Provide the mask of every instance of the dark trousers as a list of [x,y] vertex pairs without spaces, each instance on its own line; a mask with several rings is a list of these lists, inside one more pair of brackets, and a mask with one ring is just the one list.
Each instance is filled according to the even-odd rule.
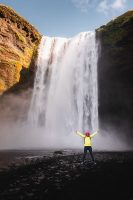
[[84,162],[87,152],[88,151],[89,151],[91,158],[93,162],[95,161],[94,158],[92,150],[92,147],[90,146],[84,146],[84,150],[83,161]]

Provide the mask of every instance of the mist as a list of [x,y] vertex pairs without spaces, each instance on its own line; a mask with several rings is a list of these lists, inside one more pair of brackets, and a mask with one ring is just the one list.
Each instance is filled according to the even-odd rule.
[[[26,124],[24,123],[20,123],[16,124],[14,121],[14,124],[9,123],[8,125],[4,124],[3,127],[0,123],[1,130],[0,139],[0,149],[38,149],[42,148],[55,149],[82,149],[84,140],[74,132],[74,131],[65,135],[64,134],[60,135],[56,132],[55,133],[51,135],[47,133],[45,133],[43,129],[39,128],[35,129],[34,127],[30,127]],[[132,150],[132,148],[117,135],[110,129],[110,132],[104,132],[106,131],[101,129],[97,135],[92,139],[93,147],[94,151],[123,151]]]
[[[27,118],[28,116],[28,108],[31,101],[31,89],[25,92],[18,95],[9,95],[5,97],[2,101],[0,105],[1,109],[0,118],[0,150],[11,149],[76,149],[83,150],[83,142],[84,142],[82,138],[76,134],[74,128],[72,132],[59,133],[55,131],[55,132],[50,134],[44,131],[43,127],[36,127],[32,125],[28,124]],[[126,136],[124,133],[118,134],[118,131],[108,126],[108,128],[100,128],[98,133],[92,140],[93,147],[94,151],[125,151],[132,150],[132,148],[127,142]],[[15,105],[16,107],[18,109],[15,109]],[[81,131],[83,130],[78,130]]]

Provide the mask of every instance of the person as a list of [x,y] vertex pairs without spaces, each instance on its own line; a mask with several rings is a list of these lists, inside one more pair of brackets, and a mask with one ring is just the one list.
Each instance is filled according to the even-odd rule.
[[78,131],[75,132],[82,137],[83,139],[84,137],[84,149],[83,160],[83,164],[85,159],[88,149],[92,160],[94,164],[96,164],[93,154],[92,148],[92,144],[91,139],[97,134],[98,130],[92,134],[91,135],[89,131],[84,132],[86,133],[84,134]]

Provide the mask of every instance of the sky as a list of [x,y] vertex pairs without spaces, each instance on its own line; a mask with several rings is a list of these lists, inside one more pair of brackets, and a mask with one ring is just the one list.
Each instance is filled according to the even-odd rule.
[[32,25],[36,27],[41,34],[53,37],[71,37],[79,33],[79,32],[90,31],[94,30],[120,15],[129,10],[133,9],[133,0],[0,0],[0,3],[11,7],[15,10],[22,16],[29,21]]

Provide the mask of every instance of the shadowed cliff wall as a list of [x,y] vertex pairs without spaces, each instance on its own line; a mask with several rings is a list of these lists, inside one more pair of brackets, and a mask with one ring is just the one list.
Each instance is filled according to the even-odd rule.
[[96,30],[97,38],[100,42],[100,55],[98,65],[99,99],[99,110],[100,122],[101,126],[106,126],[110,125],[116,127],[121,131],[132,134],[133,122],[132,124],[133,118],[133,11],[129,11],[124,14],[113,20],[106,25],[101,27]]

